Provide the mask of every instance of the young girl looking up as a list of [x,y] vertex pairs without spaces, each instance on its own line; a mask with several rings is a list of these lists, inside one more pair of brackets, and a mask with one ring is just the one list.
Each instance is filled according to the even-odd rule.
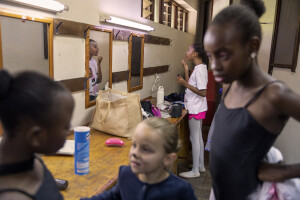
[[99,49],[96,42],[90,38],[89,43],[90,41],[89,50],[89,92],[90,101],[92,101],[96,99],[98,93],[99,87],[98,89],[98,84],[102,82],[102,78],[101,65],[100,67],[103,58],[101,56],[97,57],[97,62],[94,58],[93,60],[93,56],[98,56]]
[[14,199],[23,200],[34,199],[39,200],[54,199],[59,200],[63,198],[54,179],[42,161],[35,153],[49,154],[54,153],[63,146],[67,135],[69,134],[70,122],[74,104],[72,95],[65,87],[49,78],[34,72],[25,72],[12,76],[6,71],[0,69],[0,119],[4,130],[3,137],[0,144],[0,199]]
[[249,194],[255,190],[260,183],[259,179],[262,181],[279,182],[292,177],[300,177],[300,164],[289,165],[269,164],[261,164],[262,160],[265,156],[283,129],[290,116],[300,122],[300,97],[289,89],[285,84],[262,71],[259,65],[257,56],[262,39],[260,23],[258,19],[263,14],[265,10],[263,2],[259,0],[242,1],[246,5],[233,5],[226,8],[219,13],[214,19],[207,31],[204,38],[205,49],[211,61],[211,66],[216,81],[224,83],[223,88],[223,96],[218,109],[214,117],[215,125],[211,140],[210,167],[212,178],[213,191],[217,200],[227,199],[236,200],[246,199]]
[[96,196],[94,196],[89,200],[164,200],[168,199],[177,200],[196,200],[193,190],[190,184],[182,180],[170,173],[168,169],[172,166],[177,157],[178,145],[178,135],[176,126],[171,124],[165,119],[153,117],[141,122],[136,128],[132,136],[132,145],[129,154],[130,166],[121,166],[120,168],[117,185],[110,190]]
[[[183,65],[185,73],[185,79],[179,76],[177,78],[177,82],[187,88],[186,89],[184,101],[185,101],[185,106],[189,113],[188,118],[189,127],[190,131],[190,138],[192,145],[193,167],[191,171],[180,173],[179,176],[186,178],[190,178],[199,177],[200,175],[199,171],[201,172],[205,172],[204,161],[204,145],[202,135],[202,122],[205,116],[207,109],[206,90],[208,79],[208,74],[207,69],[208,59],[206,53],[202,44],[196,43],[190,46],[186,54],[186,58],[181,61]],[[189,69],[186,63],[187,60],[193,62],[195,66],[191,76],[189,76]]]

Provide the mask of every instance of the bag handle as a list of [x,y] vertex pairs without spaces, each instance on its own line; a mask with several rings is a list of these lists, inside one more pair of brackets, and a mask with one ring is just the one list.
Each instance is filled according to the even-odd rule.
[[[100,123],[104,123],[102,122],[106,121],[107,118],[111,107],[110,101],[108,101],[108,105],[107,112],[104,118],[104,119],[101,120],[100,111],[98,111],[98,120]],[[95,102],[98,104],[98,101]],[[97,108],[98,108],[97,104],[96,107]]]

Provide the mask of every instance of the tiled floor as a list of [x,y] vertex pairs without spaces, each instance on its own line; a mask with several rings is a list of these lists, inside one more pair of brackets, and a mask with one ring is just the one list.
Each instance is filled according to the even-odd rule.
[[[198,200],[208,200],[211,188],[211,179],[210,172],[208,164],[205,163],[206,171],[205,173],[201,173],[200,176],[201,177],[189,179],[184,179],[191,183],[192,186],[194,190],[196,196]],[[187,166],[186,164],[178,164],[178,170],[179,174],[181,172],[188,171],[190,170]]]
[[[200,173],[200,178],[184,179],[191,183],[192,186],[194,190],[196,196],[198,200],[208,200],[209,198],[210,192],[212,185],[211,177],[209,167],[209,152],[205,151],[204,154],[204,159],[206,171],[205,173]],[[178,173],[183,172],[191,170],[190,169],[186,163],[178,163]],[[209,127],[210,126],[203,126],[203,140],[206,144]],[[190,154],[187,162],[188,163],[192,163],[191,156]]]

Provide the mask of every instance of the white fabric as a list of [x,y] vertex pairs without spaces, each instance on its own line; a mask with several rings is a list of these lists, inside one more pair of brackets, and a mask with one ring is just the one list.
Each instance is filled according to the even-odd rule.
[[[208,107],[207,106],[207,102],[206,97],[202,97],[188,89],[186,89],[185,94],[185,107],[188,111],[189,114],[197,114],[201,112],[207,111]],[[195,66],[194,70],[189,79],[188,83],[194,87],[198,88],[199,90],[203,90],[207,88],[208,78],[207,66],[203,64],[202,64]]]
[[198,172],[200,167],[200,169],[204,169],[204,145],[202,135],[202,123],[203,119],[199,120],[192,118],[188,120],[190,132],[190,138],[192,146],[193,167],[191,171]]
[[90,71],[91,75],[90,73],[91,78],[89,78],[89,94],[92,96],[97,96],[98,90],[98,70],[97,63],[95,59],[90,59],[89,62],[89,67]]
[[[248,200],[269,200],[273,199],[284,200],[299,200],[300,198],[300,180],[299,178],[295,178],[293,179],[289,179],[283,182],[274,183],[268,182],[263,182],[263,184],[259,186],[258,187],[255,192],[249,195]],[[283,161],[283,157],[281,153],[277,148],[273,147],[272,147],[269,151],[264,161],[265,161],[269,163],[279,163],[277,162]],[[273,198],[274,188],[275,190],[278,198]]]

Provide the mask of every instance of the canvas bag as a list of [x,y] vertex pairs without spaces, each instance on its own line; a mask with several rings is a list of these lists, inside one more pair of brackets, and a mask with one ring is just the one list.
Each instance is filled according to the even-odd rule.
[[122,137],[131,137],[131,131],[138,123],[142,121],[142,116],[141,109],[140,98],[139,94],[133,94],[121,91],[113,90],[114,89],[103,90],[105,91],[100,90],[96,99],[96,106],[92,118],[90,125],[94,129],[114,135]]

